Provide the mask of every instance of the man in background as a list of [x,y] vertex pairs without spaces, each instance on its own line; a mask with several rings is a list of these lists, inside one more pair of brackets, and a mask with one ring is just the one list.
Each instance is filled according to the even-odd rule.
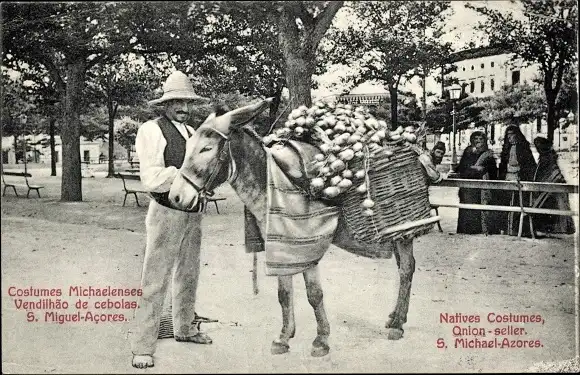
[[436,165],[441,164],[446,150],[445,144],[439,140],[434,146],[431,151],[423,153],[419,155],[419,159],[423,165],[424,169],[427,179],[428,184],[435,184],[440,182],[443,178],[440,173],[436,168]]

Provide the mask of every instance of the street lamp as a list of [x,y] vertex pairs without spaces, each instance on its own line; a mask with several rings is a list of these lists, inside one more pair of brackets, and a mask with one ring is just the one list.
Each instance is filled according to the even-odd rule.
[[462,91],[462,87],[458,84],[453,84],[449,89],[450,99],[453,105],[452,116],[453,135],[452,136],[452,158],[451,173],[455,174],[457,173],[456,169],[458,164],[457,161],[456,138],[456,102],[460,97]]

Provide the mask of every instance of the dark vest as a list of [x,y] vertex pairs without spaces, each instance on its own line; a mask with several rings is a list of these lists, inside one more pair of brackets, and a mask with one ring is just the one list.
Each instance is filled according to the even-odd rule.
[[[178,170],[182,166],[186,150],[186,140],[176,127],[165,115],[156,119],[156,121],[160,129],[167,144],[164,150],[164,155],[165,167],[175,166]],[[160,204],[167,207],[172,208],[169,201],[169,192],[160,193],[152,192],[151,196]],[[197,212],[199,204],[190,211],[193,212]],[[190,133],[186,126],[187,135],[191,137]]]

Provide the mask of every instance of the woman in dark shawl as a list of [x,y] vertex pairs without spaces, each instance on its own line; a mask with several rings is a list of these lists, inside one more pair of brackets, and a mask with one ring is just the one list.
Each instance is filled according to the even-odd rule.
[[[534,181],[539,182],[567,183],[558,165],[558,154],[553,150],[551,142],[547,139],[542,137],[535,137],[534,144],[539,154],[538,165],[534,177]],[[575,229],[574,222],[570,216],[535,214],[533,217],[534,230],[548,234],[552,233],[575,234]],[[567,193],[557,193],[539,192],[533,194],[534,201],[539,199],[543,201],[540,207],[544,208],[564,210],[571,210]]]
[[[528,142],[518,126],[511,125],[506,128],[500,159],[499,174],[499,180],[516,181],[533,181],[534,175],[537,165]],[[518,236],[520,213],[509,212],[509,213],[501,215],[497,222],[502,222],[502,229],[509,235]],[[520,206],[518,191],[497,191],[496,195],[499,205]],[[530,193],[523,192],[524,205],[529,205],[530,197]],[[527,236],[531,236],[529,226],[523,225],[524,230],[522,235]]]
[[[475,130],[470,137],[470,145],[464,150],[457,170],[459,174],[459,178],[468,179],[497,179],[497,166],[492,151],[488,149],[487,139],[484,133]],[[492,216],[489,211],[460,209],[459,210],[457,229],[457,233],[476,234],[482,233],[487,234],[497,233],[492,224]],[[491,195],[489,190],[477,189],[459,188],[459,203],[491,204]]]

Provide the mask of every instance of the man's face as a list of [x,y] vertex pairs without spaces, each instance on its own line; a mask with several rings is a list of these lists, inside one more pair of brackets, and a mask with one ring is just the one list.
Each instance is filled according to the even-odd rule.
[[439,149],[436,149],[432,151],[432,157],[434,164],[439,164],[442,162],[444,155],[444,151]]
[[190,116],[190,101],[186,100],[176,99],[175,100],[171,100],[167,102],[166,107],[166,114],[169,119],[181,123],[186,122]]
[[508,131],[507,134],[508,142],[509,140],[510,144],[515,144],[517,140],[515,132],[512,131]]
[[478,149],[482,149],[485,145],[485,140],[483,136],[479,136],[479,135],[474,137],[474,146]]

